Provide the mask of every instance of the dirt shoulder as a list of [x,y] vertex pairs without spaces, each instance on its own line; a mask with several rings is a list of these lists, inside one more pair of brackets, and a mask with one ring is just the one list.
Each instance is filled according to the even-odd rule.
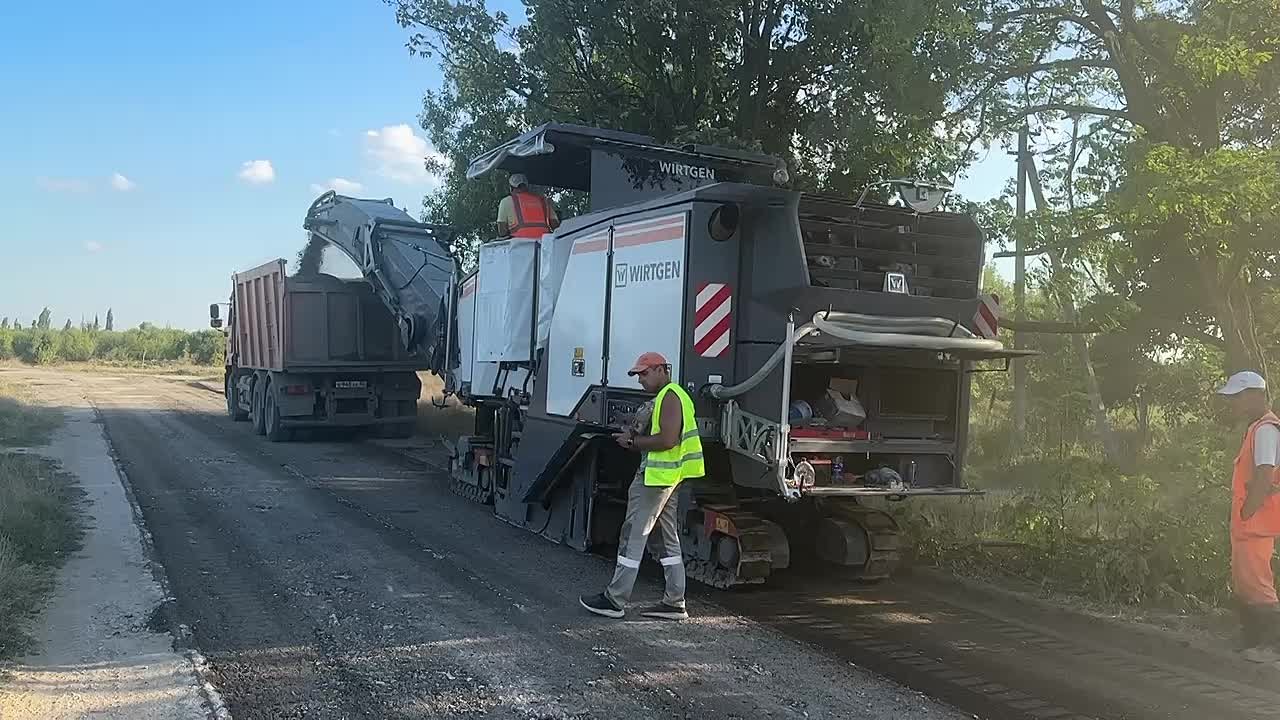
[[51,444],[33,451],[71,476],[84,497],[80,505],[84,528],[81,546],[57,573],[49,601],[30,629],[34,644],[33,652],[7,665],[0,683],[0,717],[29,718],[206,718],[209,714],[192,661],[175,650],[172,636],[151,626],[152,617],[166,596],[145,553],[142,535],[96,416],[70,382],[53,382],[37,390],[43,399],[56,404],[66,422],[53,433]]

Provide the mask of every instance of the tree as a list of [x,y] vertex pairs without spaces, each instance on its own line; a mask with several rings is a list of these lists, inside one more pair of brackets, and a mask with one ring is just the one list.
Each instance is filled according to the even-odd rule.
[[36,322],[36,327],[40,329],[47,330],[51,328],[51,312],[49,308],[45,306],[40,313]]
[[105,324],[105,330],[109,332],[114,331],[114,321],[113,310],[109,308],[106,315]]
[[70,331],[72,328],[72,322],[69,318],[65,324],[64,328],[62,329],[65,331]]
[[400,25],[417,31],[407,44],[412,53],[434,57],[444,68],[443,88],[426,94],[420,123],[443,158],[430,166],[447,175],[442,188],[424,200],[425,216],[449,222],[475,236],[491,224],[496,201],[507,191],[500,181],[467,182],[464,171],[471,158],[523,130],[548,121],[564,121],[649,134],[661,142],[708,142],[760,149],[787,159],[798,186],[831,193],[856,194],[868,180],[904,175],[951,177],[968,158],[956,134],[940,130],[932,118],[946,110],[946,100],[971,81],[970,46],[979,19],[971,4],[952,0],[832,0],[706,0],[526,0],[527,24],[513,28],[503,13],[489,13],[482,0],[392,0]]
[[10,321],[8,317],[3,317],[0,321],[0,330],[8,330],[10,327]]
[[[1280,150],[1274,143],[1280,128],[1280,59],[1275,38],[1280,36],[1280,4],[1272,0],[1138,2],[1134,0],[1066,0],[1044,3],[1027,0],[997,0],[977,57],[986,77],[950,115],[954,121],[976,112],[980,133],[993,138],[1031,119],[1049,140],[1041,149],[1058,169],[1056,192],[1077,196],[1066,248],[1103,280],[1096,289],[1132,306],[1137,313],[1128,320],[1149,330],[1152,344],[1172,338],[1220,347],[1226,371],[1249,367],[1265,371],[1267,359],[1257,332],[1256,308],[1265,287],[1280,275],[1280,226],[1276,221],[1280,192],[1273,179],[1280,173]],[[1083,128],[1073,143],[1064,142],[1063,126],[1075,122]],[[1070,186],[1061,182],[1068,165],[1082,170]]]
[[95,315],[92,325],[92,330],[97,331],[100,329],[99,320],[99,316]]

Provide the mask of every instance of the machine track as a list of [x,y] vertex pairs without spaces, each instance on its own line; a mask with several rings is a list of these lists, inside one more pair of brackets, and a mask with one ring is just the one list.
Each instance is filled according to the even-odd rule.
[[828,514],[818,526],[818,555],[829,562],[848,568],[847,578],[871,581],[888,579],[900,563],[902,546],[900,528],[891,515],[882,511],[858,505],[842,505],[828,510]]
[[478,503],[487,505],[492,503],[493,499],[492,488],[483,488],[478,485],[460,479],[455,476],[451,476],[449,484],[449,488],[452,493],[459,496]]
[[732,568],[720,563],[715,555],[709,560],[686,555],[685,560],[686,574],[692,579],[718,589],[727,589],[742,585],[756,585],[764,583],[777,563],[774,557],[779,529],[777,525],[750,512],[738,510],[727,511],[717,510],[720,514],[731,518],[737,536],[720,533],[716,542],[736,542],[737,561]]

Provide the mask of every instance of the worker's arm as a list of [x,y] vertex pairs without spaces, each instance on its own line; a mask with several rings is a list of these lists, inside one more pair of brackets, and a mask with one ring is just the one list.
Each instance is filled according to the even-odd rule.
[[644,451],[664,451],[676,447],[679,443],[682,430],[683,414],[679,397],[672,392],[668,392],[663,398],[659,411],[659,430],[657,434],[636,436],[631,440],[631,447]]
[[1267,498],[1275,492],[1274,481],[1276,477],[1276,467],[1280,457],[1280,430],[1271,424],[1258,429],[1255,435],[1254,473],[1246,488],[1246,497],[1241,509],[1241,518],[1246,520],[1253,516],[1262,506]]
[[506,238],[510,236],[510,226],[513,219],[512,199],[508,196],[501,199],[499,203],[497,217],[495,224],[495,229],[496,237],[501,238]]
[[1247,485],[1247,495],[1241,509],[1241,518],[1246,520],[1253,516],[1262,506],[1266,499],[1275,491],[1273,483],[1276,476],[1276,465],[1259,465],[1255,467],[1253,477]]

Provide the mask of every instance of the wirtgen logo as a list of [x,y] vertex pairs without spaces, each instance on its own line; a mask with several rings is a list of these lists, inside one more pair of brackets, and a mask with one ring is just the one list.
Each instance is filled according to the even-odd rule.
[[640,264],[619,263],[615,265],[614,280],[614,288],[623,288],[632,283],[640,283],[659,280],[677,279],[681,277],[681,261],[666,261]]

